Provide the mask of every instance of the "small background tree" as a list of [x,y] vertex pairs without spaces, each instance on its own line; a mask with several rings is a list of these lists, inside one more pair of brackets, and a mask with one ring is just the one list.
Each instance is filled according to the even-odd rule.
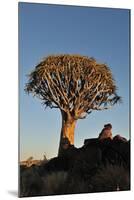
[[25,161],[27,162],[27,166],[30,166],[33,160],[33,156],[31,156]]
[[36,66],[34,70],[29,75],[29,80],[26,86],[25,90],[29,93],[31,93],[39,98],[42,102],[44,106],[52,108],[59,108],[61,112],[62,118],[62,124],[60,140],[59,153],[60,154],[62,148],[62,144],[63,138],[67,138],[69,140],[70,144],[74,144],[74,132],[77,119],[82,119],[86,117],[86,115],[90,113],[94,110],[102,110],[110,108],[120,100],[120,97],[117,95],[115,82],[112,76],[112,74],[109,68],[106,64],[97,63],[95,59],[84,56],[76,55],[57,55],[55,56],[48,56]]

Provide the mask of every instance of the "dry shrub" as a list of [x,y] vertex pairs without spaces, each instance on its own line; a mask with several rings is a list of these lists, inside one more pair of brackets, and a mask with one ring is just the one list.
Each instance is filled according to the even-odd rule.
[[41,194],[42,192],[42,187],[43,181],[38,172],[37,168],[35,167],[29,167],[21,174],[20,175],[20,193],[19,191],[20,195],[18,196],[22,197],[33,196],[37,196]]
[[18,196],[22,197],[35,196],[50,195],[63,194],[64,184],[67,177],[67,172],[62,171],[56,172],[52,172],[43,176],[40,176],[37,169],[32,167],[31,168],[27,168],[21,175],[20,188],[20,195]]
[[63,171],[58,171],[60,172],[53,172],[49,174],[45,177],[43,178],[44,184],[44,191],[45,195],[63,194],[64,192],[63,193],[64,187],[66,185],[64,185],[67,178],[67,172]]
[[85,193],[89,193],[90,191],[90,187],[88,185],[87,181],[77,178],[79,179],[74,178],[76,177],[71,177],[73,178],[69,180],[71,181],[68,180],[65,185],[64,189],[64,193],[67,194],[74,194]]
[[102,166],[92,178],[90,182],[90,186],[92,187],[92,192],[103,192],[114,191],[118,191],[129,190],[130,188],[130,176],[129,171],[122,166],[114,165],[107,164],[106,166]]

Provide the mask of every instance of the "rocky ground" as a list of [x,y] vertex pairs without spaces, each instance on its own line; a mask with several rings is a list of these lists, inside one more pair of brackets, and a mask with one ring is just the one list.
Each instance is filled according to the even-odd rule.
[[66,148],[60,156],[53,158],[46,163],[42,163],[39,165],[32,165],[31,167],[21,166],[20,169],[20,197],[34,196],[51,195],[67,194],[84,193],[113,191],[126,190],[130,190],[130,141],[128,141],[124,138],[120,136],[117,136],[112,139],[111,138],[107,138],[100,140],[97,138],[84,140],[84,144],[80,149],[70,145],[67,149]]

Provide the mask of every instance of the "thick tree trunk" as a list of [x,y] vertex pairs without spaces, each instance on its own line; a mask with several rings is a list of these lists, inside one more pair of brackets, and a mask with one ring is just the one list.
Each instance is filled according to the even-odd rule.
[[61,113],[62,115],[62,125],[60,138],[60,142],[58,155],[61,155],[62,150],[63,151],[65,144],[65,140],[68,141],[69,144],[72,145],[74,144],[74,133],[76,122],[76,120],[69,114],[62,111]]

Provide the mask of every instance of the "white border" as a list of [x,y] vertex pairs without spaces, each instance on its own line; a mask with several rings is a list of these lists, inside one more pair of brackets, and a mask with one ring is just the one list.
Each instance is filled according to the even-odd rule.
[[[1,56],[0,65],[0,112],[1,116],[0,125],[1,126],[0,133],[1,134],[0,141],[0,184],[0,198],[3,200],[9,200],[16,199],[15,190],[17,193],[18,168],[17,170],[18,154],[18,104],[18,24],[18,2],[15,0],[3,0],[0,4],[0,40]],[[38,0],[28,0],[28,2],[34,2],[41,3],[72,5],[100,7],[125,8],[131,8],[132,18],[131,24],[132,28],[132,37],[134,33],[133,29],[134,19],[134,11],[133,0],[100,0],[63,0]],[[82,195],[68,195],[63,197],[66,199],[78,199],[78,200],[82,198],[87,199],[91,198],[93,200],[100,200],[101,198],[105,200],[120,199],[132,199],[134,188],[132,183],[132,191],[128,192],[108,193],[86,194]],[[63,196],[52,196],[48,197],[38,197],[34,199],[62,199]],[[134,94],[132,89],[132,104],[131,108],[132,122],[134,118],[134,108],[133,110]],[[133,144],[132,147],[132,180],[134,176],[133,169],[134,169],[133,165],[134,161],[133,156]],[[132,59],[131,75],[134,76],[133,63],[134,65],[134,59]],[[132,55],[133,55],[134,43],[133,36],[131,42]],[[134,141],[133,125],[132,123],[131,141]],[[131,80],[131,85],[134,86],[134,78],[132,76]],[[34,198],[22,198],[29,200]],[[22,0],[21,2],[27,2]]]

